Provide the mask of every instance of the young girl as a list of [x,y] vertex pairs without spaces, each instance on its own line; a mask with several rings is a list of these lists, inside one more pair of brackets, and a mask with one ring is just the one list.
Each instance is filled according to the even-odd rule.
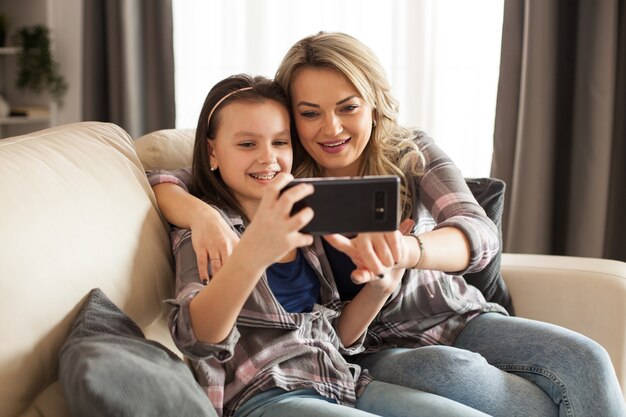
[[[354,300],[365,288],[349,281],[349,273],[360,284],[388,267],[410,268],[401,285],[369,328],[366,343],[368,355],[361,355],[358,362],[378,379],[440,395],[494,415],[509,416],[542,415],[588,415],[621,416],[626,414],[623,398],[608,354],[599,344],[584,336],[560,327],[507,315],[502,307],[486,302],[480,291],[466,283],[462,274],[482,269],[499,250],[497,230],[471,195],[459,170],[435,142],[424,134],[400,126],[397,121],[398,105],[392,95],[382,67],[371,50],[354,38],[340,33],[321,33],[303,39],[290,48],[278,69],[276,79],[288,93],[299,140],[307,152],[296,168],[296,175],[311,176],[396,174],[402,178],[404,215],[416,222],[413,236],[391,239],[386,234],[362,234],[350,240],[337,236],[329,239],[340,251],[322,242],[318,244],[321,264],[334,272],[342,301]],[[207,263],[207,253],[226,259],[237,244],[237,238],[211,209],[194,200],[179,188],[161,184],[156,191],[160,206],[170,222],[192,226],[200,263]],[[400,244],[406,249],[401,259]],[[213,268],[221,266],[212,260]]]
[[398,284],[402,271],[394,271],[366,285],[349,306],[343,310],[334,282],[324,275],[311,245],[313,237],[298,232],[314,215],[309,207],[290,215],[294,203],[314,191],[312,186],[304,184],[280,192],[291,179],[292,153],[290,119],[285,95],[277,84],[260,77],[237,75],[219,82],[208,94],[198,122],[193,159],[191,190],[220,213],[224,220],[241,239],[227,260],[216,260],[222,265],[218,272],[208,271],[210,279],[201,280],[191,241],[191,230],[175,229],[172,233],[177,281],[170,322],[171,333],[178,347],[191,360],[197,379],[220,415],[231,416],[368,416],[371,412],[386,416],[428,415],[485,415],[442,398],[431,408],[417,409],[426,394],[406,388],[371,380],[358,366],[348,364],[342,356],[359,353],[366,328]]

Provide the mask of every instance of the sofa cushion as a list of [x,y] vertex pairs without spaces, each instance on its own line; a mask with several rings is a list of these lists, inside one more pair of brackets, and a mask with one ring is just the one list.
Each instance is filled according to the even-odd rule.
[[172,170],[191,166],[194,142],[195,129],[165,129],[149,133],[135,140],[135,147],[145,170],[159,169]]
[[[466,281],[480,290],[488,301],[497,303],[505,307],[510,314],[514,313],[510,295],[505,282],[501,274],[501,250],[482,271],[474,273],[470,273],[463,275]],[[503,181],[493,178],[467,178],[466,182],[472,193],[487,215],[496,225],[498,229],[500,244],[500,248],[502,248],[502,216],[504,204],[505,184]]]
[[58,380],[57,380],[41,392],[37,396],[32,402],[27,410],[21,413],[19,417],[70,417],[72,416],[69,410],[61,389],[61,385]]
[[60,352],[60,380],[67,403],[72,415],[136,417],[144,416],[217,416],[209,400],[195,380],[188,366],[176,355],[158,342],[147,340],[137,324],[112,303],[101,289],[95,288],[88,294],[86,302],[74,322],[68,337]]
[[153,193],[129,135],[122,129],[110,123],[83,122],[55,127],[20,136],[0,140],[0,191],[2,210],[0,218],[0,293],[4,296],[0,306],[0,399],[0,416],[14,416],[28,409],[36,398],[57,380],[59,350],[64,341],[81,302],[90,289],[99,287],[152,338],[158,335],[158,340],[176,352],[164,320],[169,309],[162,301],[173,296],[174,274],[168,226],[160,216]]

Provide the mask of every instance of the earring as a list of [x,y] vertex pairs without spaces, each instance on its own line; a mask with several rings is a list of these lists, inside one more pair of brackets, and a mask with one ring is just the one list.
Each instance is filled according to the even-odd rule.
[[213,172],[217,170],[217,166],[215,166],[211,165],[210,168],[211,171]]

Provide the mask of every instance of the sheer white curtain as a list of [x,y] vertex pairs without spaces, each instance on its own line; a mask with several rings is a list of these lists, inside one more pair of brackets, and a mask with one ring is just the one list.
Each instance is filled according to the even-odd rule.
[[373,49],[386,69],[394,94],[401,104],[401,121],[404,125],[419,127],[432,136],[460,167],[465,176],[488,176],[491,162],[496,93],[499,69],[503,0],[319,0],[313,3],[296,0],[174,0],[174,43],[176,70],[177,127],[195,127],[204,98],[213,84],[228,75],[244,72],[272,77],[281,59],[291,45],[301,38],[319,31],[342,31],[356,37]]

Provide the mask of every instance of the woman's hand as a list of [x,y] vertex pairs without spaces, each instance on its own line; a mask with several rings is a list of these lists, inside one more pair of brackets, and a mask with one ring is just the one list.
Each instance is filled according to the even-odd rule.
[[190,228],[192,231],[192,245],[196,255],[199,274],[201,282],[209,279],[208,272],[208,264],[210,263],[213,276],[221,269],[223,264],[228,258],[239,241],[239,237],[231,228],[216,210],[205,204],[205,209],[198,212],[190,222]]
[[192,229],[192,245],[196,255],[200,281],[208,280],[208,264],[211,263],[213,276],[217,273],[231,253],[238,242],[239,238],[222,217],[219,212],[202,200],[190,194],[178,185],[166,182],[152,186],[161,212],[170,223],[182,228]]
[[351,239],[338,234],[326,235],[324,237],[332,246],[348,255],[356,265],[356,269],[352,272],[351,277],[353,281],[358,284],[369,282],[388,273],[404,257],[406,248],[401,235],[410,231],[415,223],[413,220],[407,219],[400,224],[399,229],[391,232],[362,233]]
[[392,269],[385,274],[380,278],[370,273],[370,278],[365,286],[371,287],[374,291],[375,290],[383,294],[391,294],[396,289],[400,282],[406,270],[407,269],[402,268],[398,269]]

